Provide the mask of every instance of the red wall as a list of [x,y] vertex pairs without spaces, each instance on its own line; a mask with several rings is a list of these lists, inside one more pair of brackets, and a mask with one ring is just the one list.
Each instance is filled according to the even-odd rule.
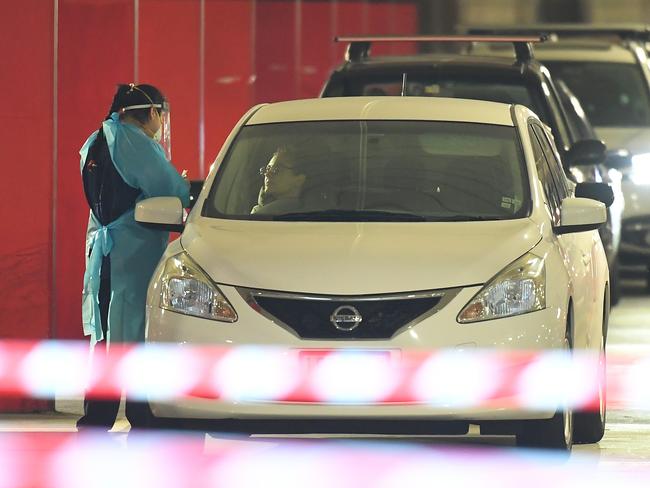
[[[169,98],[172,111],[172,158],[178,169],[187,168],[191,178],[203,178],[233,125],[250,106],[256,103],[317,96],[332,68],[342,62],[345,46],[332,43],[334,35],[361,34],[415,33],[417,25],[415,5],[399,0],[374,3],[362,0],[24,0],[0,2],[0,30],[11,43],[0,43],[3,68],[0,72],[0,140],[3,203],[0,207],[0,218],[6,229],[0,242],[0,338],[82,338],[80,304],[84,262],[84,240],[88,211],[81,185],[78,150],[90,133],[98,128],[110,105],[116,85],[133,81],[157,85]],[[0,401],[0,410],[43,407],[42,403]]]
[[0,2],[0,30],[5,38],[13,42],[0,42],[0,56],[3,66],[0,72],[1,107],[0,116],[0,141],[3,203],[0,207],[0,218],[3,228],[0,250],[0,338],[40,338],[49,336],[52,246],[51,229],[51,216],[53,157],[53,24],[53,3],[39,0],[27,0],[18,9],[9,2]]
[[[53,41],[54,31],[52,2],[37,0],[25,0],[19,8],[9,2],[0,2],[0,31],[9,42],[0,42],[0,58],[3,64],[0,74],[0,162],[2,166],[0,218],[3,228],[0,244],[0,339],[15,338],[46,338],[50,336],[51,311],[52,219],[53,143]],[[14,400],[0,398],[0,410],[37,410],[47,406],[44,402]]]

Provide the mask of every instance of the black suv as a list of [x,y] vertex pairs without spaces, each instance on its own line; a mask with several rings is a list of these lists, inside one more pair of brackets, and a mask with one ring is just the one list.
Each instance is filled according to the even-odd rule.
[[[350,39],[345,62],[332,72],[321,93],[321,97],[358,96],[430,96],[475,99],[528,106],[551,129],[563,165],[569,178],[576,181],[576,174],[582,174],[586,182],[607,181],[606,150],[605,145],[597,139],[577,100],[566,87],[555,81],[547,68],[535,59],[531,39],[499,38],[493,37],[490,42],[501,41],[513,44],[516,57],[512,59],[464,54],[420,54],[408,56],[374,58],[369,55],[372,42],[387,39],[381,38]],[[610,266],[610,286],[612,304],[618,300],[617,249],[613,247],[611,216],[608,212],[609,225],[602,226],[600,232]],[[489,41],[486,37],[450,36],[439,40],[447,42]],[[415,39],[426,41],[438,41],[435,37],[403,38],[408,41]],[[391,42],[399,39],[391,37]]]

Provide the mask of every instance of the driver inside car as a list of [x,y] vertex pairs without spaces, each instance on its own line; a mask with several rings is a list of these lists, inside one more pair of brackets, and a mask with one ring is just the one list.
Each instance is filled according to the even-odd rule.
[[274,152],[266,166],[260,168],[260,174],[264,176],[264,181],[258,197],[258,204],[252,208],[251,213],[260,215],[271,214],[276,215],[288,212],[294,212],[302,208],[301,199],[306,178],[304,167],[295,148],[287,146],[279,148]]

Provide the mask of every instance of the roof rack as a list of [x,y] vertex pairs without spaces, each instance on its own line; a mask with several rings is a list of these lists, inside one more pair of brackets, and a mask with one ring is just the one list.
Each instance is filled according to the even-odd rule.
[[534,35],[513,35],[509,36],[497,35],[454,35],[450,36],[338,36],[334,38],[334,42],[349,42],[345,57],[346,61],[351,62],[359,62],[368,58],[372,44],[379,42],[430,42],[441,43],[464,42],[507,43],[513,44],[515,50],[517,61],[524,62],[530,61],[533,57],[533,43],[543,42],[547,40],[546,36]]
[[519,26],[515,27],[506,25],[478,26],[469,27],[464,29],[469,35],[555,35],[559,37],[601,37],[605,36],[616,37],[622,40],[650,41],[650,25],[642,24],[572,24],[570,23],[562,24],[545,23],[547,24],[533,24],[525,26]]

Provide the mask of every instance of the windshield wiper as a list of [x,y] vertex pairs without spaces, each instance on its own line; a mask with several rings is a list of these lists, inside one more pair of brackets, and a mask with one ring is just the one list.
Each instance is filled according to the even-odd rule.
[[484,221],[505,220],[505,217],[493,216],[483,216],[471,215],[460,214],[456,215],[438,216],[431,219],[439,222],[453,222],[476,221]]
[[342,222],[424,222],[429,219],[420,215],[408,213],[373,210],[344,210],[330,209],[315,211],[289,213],[273,216],[273,220],[284,221],[319,221]]

